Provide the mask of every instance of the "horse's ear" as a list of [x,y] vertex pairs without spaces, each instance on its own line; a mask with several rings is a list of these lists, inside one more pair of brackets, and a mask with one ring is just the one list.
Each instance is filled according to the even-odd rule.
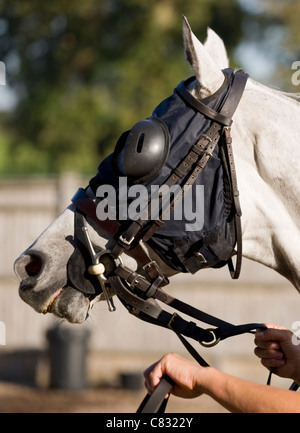
[[224,76],[221,70],[213,60],[211,56],[208,54],[207,50],[204,46],[193,33],[187,19],[183,16],[183,35],[186,59],[189,63],[197,79],[201,86],[201,92],[203,96],[208,96],[211,94],[215,93],[222,84],[224,80]]
[[212,57],[214,61],[221,70],[229,67],[229,62],[226,49],[223,40],[210,28],[208,28],[207,33],[207,38],[204,44],[205,47],[208,54]]

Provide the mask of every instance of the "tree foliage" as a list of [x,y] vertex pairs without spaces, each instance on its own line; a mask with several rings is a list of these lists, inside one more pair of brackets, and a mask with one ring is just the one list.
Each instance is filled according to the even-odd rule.
[[65,170],[76,170],[83,173],[94,173],[100,161],[112,150],[119,135],[139,120],[150,115],[157,104],[171,93],[178,82],[192,74],[184,59],[181,29],[181,15],[187,16],[195,33],[204,40],[207,26],[211,26],[224,40],[230,53],[242,36],[242,24],[246,13],[235,0],[157,0],[150,1],[142,0],[50,0],[41,1],[33,0],[0,0],[0,59],[6,63],[8,84],[17,92],[19,99],[16,109],[4,116],[1,123],[2,133],[9,138],[0,154],[5,160],[0,162],[0,172],[59,172]]

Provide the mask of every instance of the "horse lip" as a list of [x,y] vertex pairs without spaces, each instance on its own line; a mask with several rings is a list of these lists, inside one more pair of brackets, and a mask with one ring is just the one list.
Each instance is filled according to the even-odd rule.
[[[88,316],[88,312],[90,308],[90,302],[88,298],[81,292],[69,285],[67,285],[57,291],[54,295],[46,308],[42,311],[45,315],[48,312],[53,314],[58,317],[66,320],[71,323],[82,323],[86,320]],[[74,292],[81,298],[75,297],[75,304],[73,303],[74,297]],[[83,299],[85,300],[85,304],[82,303]],[[80,306],[78,303],[79,300]]]
[[47,306],[44,308],[42,312],[43,314],[47,314],[47,312],[50,312],[52,306],[55,301],[61,293],[64,290],[61,288],[57,290],[54,295],[51,299]]

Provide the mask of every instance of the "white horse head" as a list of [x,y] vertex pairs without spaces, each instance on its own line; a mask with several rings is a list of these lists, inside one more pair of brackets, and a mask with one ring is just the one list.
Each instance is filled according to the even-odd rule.
[[[263,86],[249,79],[244,93],[233,119],[232,133],[241,204],[243,212],[242,224],[243,232],[243,256],[270,267],[284,276],[299,290],[300,286],[300,268],[297,261],[300,256],[300,240],[299,199],[300,172],[298,166],[300,149],[298,145],[300,108],[297,102],[281,93]],[[39,312],[51,312],[70,321],[79,323],[84,321],[94,300],[100,298],[95,294],[78,291],[70,281],[67,270],[68,262],[74,251],[74,216],[75,208],[72,203],[39,237],[15,262],[15,271],[21,282],[19,290],[21,298]],[[228,67],[227,53],[222,40],[209,28],[206,43],[201,43],[192,32],[188,22],[184,18],[183,29],[185,55],[197,79],[190,87],[190,92],[200,100],[215,93],[221,86],[224,81],[223,69]],[[105,231],[100,229],[91,219],[87,218],[87,225],[92,243],[101,249],[111,249],[112,239]],[[152,260],[156,261],[166,276],[171,276],[175,272],[148,247],[146,252]],[[126,266],[133,270],[140,268],[140,264],[126,253],[121,256]]]

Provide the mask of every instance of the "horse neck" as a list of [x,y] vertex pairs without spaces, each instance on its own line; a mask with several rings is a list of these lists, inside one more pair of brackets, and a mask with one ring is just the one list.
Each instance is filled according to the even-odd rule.
[[261,263],[277,271],[289,280],[300,292],[300,172],[299,168],[300,154],[300,128],[299,124],[300,114],[300,104],[282,93],[269,89],[250,80],[236,115],[232,132],[243,216],[243,232],[244,256]]

